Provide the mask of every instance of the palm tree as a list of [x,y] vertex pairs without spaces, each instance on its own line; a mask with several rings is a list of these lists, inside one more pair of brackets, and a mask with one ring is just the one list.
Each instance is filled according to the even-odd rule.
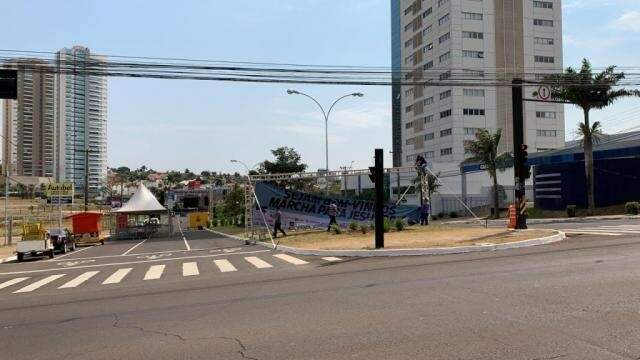
[[581,69],[577,71],[569,66],[564,73],[551,75],[545,80],[550,84],[551,98],[555,100],[565,101],[581,108],[584,114],[584,122],[579,124],[578,131],[584,150],[585,168],[587,191],[587,199],[588,205],[587,214],[592,215],[595,207],[594,190],[593,146],[602,136],[602,128],[599,122],[590,123],[589,116],[590,109],[601,109],[607,107],[620,98],[634,96],[640,96],[640,91],[636,90],[621,89],[616,86],[626,75],[622,72],[615,72],[616,66],[610,66],[598,74],[593,74],[592,67],[588,59],[583,59]]
[[502,129],[498,129],[494,135],[486,129],[480,129],[476,134],[476,140],[470,141],[465,148],[472,156],[468,161],[473,161],[480,162],[489,173],[493,183],[493,198],[494,218],[497,219],[500,217],[498,190],[497,171],[503,171],[507,168],[512,157],[510,153],[498,153],[498,148],[501,138]]

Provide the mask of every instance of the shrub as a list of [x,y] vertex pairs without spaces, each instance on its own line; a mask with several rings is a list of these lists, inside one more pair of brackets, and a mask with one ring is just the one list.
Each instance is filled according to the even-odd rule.
[[443,219],[445,218],[445,213],[443,212],[439,212],[438,214],[438,218]]
[[369,227],[371,230],[375,230],[375,222],[371,221],[373,222],[369,222]]
[[212,222],[211,220],[207,220],[206,225],[207,228],[211,228],[212,226]]
[[625,210],[627,214],[635,215],[639,215],[638,214],[640,208],[640,204],[637,202],[627,202],[625,205]]
[[335,224],[331,226],[331,231],[335,234],[337,235],[342,234],[342,230],[340,226],[337,224]]
[[450,211],[449,217],[452,218],[458,218],[458,216],[457,212],[453,211],[451,213]]
[[396,219],[395,223],[394,224],[397,231],[403,231],[405,228],[405,222],[401,219]]
[[383,231],[384,233],[388,233],[391,229],[392,225],[391,221],[387,218],[384,218],[383,225]]
[[567,217],[571,218],[576,216],[576,206],[574,205],[568,205],[566,208]]
[[357,222],[353,221],[349,223],[349,229],[352,231],[357,231],[359,226],[359,224]]
[[361,224],[360,227],[360,232],[361,230],[362,234],[366,234],[368,233],[370,229],[369,225],[365,224]]

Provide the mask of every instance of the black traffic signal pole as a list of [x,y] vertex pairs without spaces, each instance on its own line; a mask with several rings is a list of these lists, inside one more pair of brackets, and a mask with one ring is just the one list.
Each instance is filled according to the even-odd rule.
[[516,229],[527,229],[526,218],[523,214],[525,199],[525,180],[527,171],[525,170],[526,152],[527,147],[524,143],[524,117],[523,80],[515,78],[512,82],[513,133],[514,172],[515,178],[515,185],[516,209],[517,213],[516,220]]
[[374,178],[375,188],[375,249],[384,248],[384,178],[383,155],[383,149],[375,149],[375,163],[373,175]]

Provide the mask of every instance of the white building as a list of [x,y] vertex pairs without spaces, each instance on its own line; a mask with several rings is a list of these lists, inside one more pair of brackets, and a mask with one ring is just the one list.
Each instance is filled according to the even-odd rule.
[[60,140],[57,144],[57,151],[59,158],[57,165],[57,180],[73,181],[78,192],[84,189],[85,171],[85,157],[88,153],[88,183],[90,193],[95,195],[100,188],[105,185],[107,174],[107,80],[106,76],[87,75],[81,71],[87,67],[93,67],[98,66],[106,60],[103,56],[92,54],[88,48],[75,46],[70,49],[63,49],[56,53],[56,60],[59,71],[56,82],[57,90],[56,102],[58,106],[57,116],[58,120],[57,136]]
[[[464,149],[465,142],[472,140],[477,130],[483,128],[493,131],[499,128],[503,129],[501,151],[511,151],[513,141],[511,88],[507,86],[476,86],[501,80],[510,82],[515,76],[534,81],[542,79],[544,75],[562,71],[562,33],[561,0],[399,0],[400,43],[392,46],[400,46],[402,81],[425,84],[401,86],[401,119],[402,165],[411,165],[419,154],[444,170],[454,170],[467,156]],[[563,105],[525,102],[525,143],[529,145],[529,153],[563,147],[565,134]],[[525,87],[524,98],[533,98],[532,93],[538,89],[538,85]]]

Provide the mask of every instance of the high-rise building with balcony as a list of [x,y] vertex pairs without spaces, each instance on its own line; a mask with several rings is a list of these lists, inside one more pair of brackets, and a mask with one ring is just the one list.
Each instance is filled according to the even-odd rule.
[[[400,27],[392,17],[392,33],[400,31],[399,40],[392,36],[392,51],[401,53],[401,71],[393,67],[394,74],[401,73],[404,84],[401,88],[401,127],[402,165],[411,165],[418,154],[433,162],[457,165],[469,156],[465,151],[465,143],[474,139],[476,131],[482,128],[491,130],[502,129],[503,133],[500,150],[511,151],[513,138],[511,87],[504,85],[516,77],[534,82],[543,79],[545,74],[561,72],[563,64],[561,0],[391,0],[400,7],[393,13],[400,17]],[[563,104],[525,102],[525,141],[531,152],[563,147],[565,133]],[[538,87],[533,85],[524,87],[524,98],[531,98]]]
[[[3,100],[3,164],[8,164],[10,173],[19,176],[53,177],[55,173],[55,163],[56,159],[55,146],[55,123],[56,125],[54,96],[55,88],[55,77],[52,67],[45,61],[33,59],[14,59],[4,65],[18,69],[18,96],[16,100]],[[35,67],[42,71],[32,71]]]
[[56,53],[56,65],[58,69],[56,88],[56,97],[58,124],[57,131],[58,142],[56,150],[59,155],[59,160],[57,164],[57,176],[59,180],[73,181],[77,190],[84,190],[85,173],[88,173],[88,185],[90,193],[94,195],[105,185],[107,173],[107,81],[106,77],[86,73],[84,69],[98,66],[106,60],[103,56],[93,54],[87,47],[75,46],[69,49],[65,48]]

